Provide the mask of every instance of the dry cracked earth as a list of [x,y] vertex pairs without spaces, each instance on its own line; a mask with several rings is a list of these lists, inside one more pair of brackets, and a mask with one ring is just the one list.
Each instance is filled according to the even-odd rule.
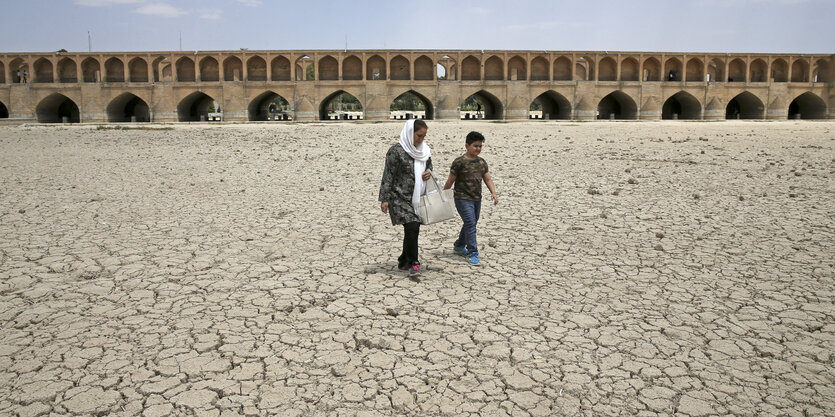
[[0,130],[0,415],[299,416],[448,415],[452,416],[655,415],[835,416],[835,122],[460,123],[430,121],[428,140],[441,175],[462,150],[465,132],[477,129],[487,136],[484,152],[499,191],[499,206],[484,206],[478,232],[485,265],[471,268],[451,251],[458,220],[422,228],[423,277],[416,283],[395,269],[402,234],[379,209],[376,199],[386,150],[399,136],[400,123],[194,126],[179,125],[170,130],[98,130],[94,127],[19,126]]

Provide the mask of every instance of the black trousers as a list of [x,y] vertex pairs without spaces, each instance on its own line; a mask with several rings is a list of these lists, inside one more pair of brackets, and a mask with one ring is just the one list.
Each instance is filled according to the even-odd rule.
[[418,262],[418,241],[421,222],[411,222],[404,224],[404,230],[403,249],[398,261],[398,267],[407,267]]

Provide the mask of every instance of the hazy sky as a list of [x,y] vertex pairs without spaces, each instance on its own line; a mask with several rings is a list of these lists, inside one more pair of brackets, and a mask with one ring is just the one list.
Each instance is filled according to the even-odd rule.
[[182,50],[287,49],[344,49],[346,34],[349,49],[501,49],[630,51],[835,53],[835,0],[801,0],[533,1],[477,1],[459,0],[434,1],[356,0],[351,1],[187,0],[151,1],[127,0],[0,0],[0,52],[49,52],[63,48],[72,51],[88,51],[88,30],[92,35],[93,51],[163,51],[180,49],[178,34],[182,33]]

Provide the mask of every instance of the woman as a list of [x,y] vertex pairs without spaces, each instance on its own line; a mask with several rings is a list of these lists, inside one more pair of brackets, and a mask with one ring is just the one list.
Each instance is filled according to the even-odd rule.
[[403,250],[398,260],[398,269],[409,272],[409,276],[419,276],[421,271],[418,255],[418,239],[421,222],[416,209],[425,188],[425,181],[431,178],[430,170],[432,169],[431,152],[429,146],[424,141],[428,126],[422,119],[407,121],[401,132],[399,142],[388,149],[379,195],[382,213],[389,213],[393,225],[403,224],[404,228]]

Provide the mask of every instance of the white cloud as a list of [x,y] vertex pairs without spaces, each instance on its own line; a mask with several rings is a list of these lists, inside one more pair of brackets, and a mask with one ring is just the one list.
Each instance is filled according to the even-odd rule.
[[199,17],[202,19],[214,20],[218,20],[221,19],[222,14],[222,10],[218,9],[207,9],[205,10],[201,10],[200,13]]
[[176,17],[188,14],[189,12],[185,10],[179,9],[167,3],[148,3],[134,10],[133,13],[166,17]]
[[117,5],[130,4],[134,4],[139,3],[143,0],[75,0],[76,4],[84,6],[96,7]]
[[262,5],[264,3],[260,0],[237,0],[238,2],[248,6],[252,6],[253,7]]

